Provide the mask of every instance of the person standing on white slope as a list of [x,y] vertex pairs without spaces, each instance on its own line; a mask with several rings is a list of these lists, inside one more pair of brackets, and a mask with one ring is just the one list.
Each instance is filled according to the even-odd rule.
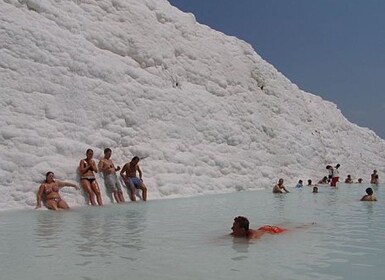
[[337,185],[338,180],[339,182],[339,172],[338,170],[340,166],[340,164],[338,164],[333,168],[332,177],[331,186],[334,187],[338,186]]
[[[130,192],[130,198],[133,202],[134,201],[136,200],[135,193],[135,189],[139,189],[142,190],[142,197],[145,202],[147,199],[147,188],[143,182],[142,176],[142,172],[138,164],[140,160],[139,157],[135,156],[132,160],[124,165],[120,173],[126,185]],[[139,179],[136,175],[138,171],[139,175]]]
[[83,190],[87,193],[89,200],[92,205],[96,205],[95,198],[95,194],[99,206],[102,206],[102,202],[101,193],[97,182],[95,176],[94,172],[97,172],[97,168],[95,162],[92,158],[93,158],[93,150],[89,148],[86,152],[86,158],[81,160],[79,164],[79,169],[81,176],[81,183]]
[[117,203],[120,203],[125,202],[123,194],[116,172],[120,170],[120,166],[115,167],[111,159],[112,151],[109,147],[104,150],[104,158],[99,161],[98,167],[99,171],[103,173],[105,185],[108,192],[113,195]]

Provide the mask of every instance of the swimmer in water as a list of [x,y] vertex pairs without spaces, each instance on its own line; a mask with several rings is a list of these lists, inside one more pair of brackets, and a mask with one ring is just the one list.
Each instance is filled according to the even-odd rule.
[[362,201],[377,201],[377,200],[373,193],[373,189],[371,188],[367,188],[366,191],[367,194],[362,197],[361,200]]
[[249,222],[247,218],[242,216],[239,216],[235,218],[234,219],[231,236],[236,237],[251,239],[257,239],[264,235],[265,234],[278,234],[287,231],[287,229],[282,228],[275,226],[265,225],[255,230],[249,228]]

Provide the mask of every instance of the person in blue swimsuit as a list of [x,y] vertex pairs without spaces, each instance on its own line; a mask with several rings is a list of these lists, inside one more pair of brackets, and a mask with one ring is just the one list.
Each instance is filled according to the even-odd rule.
[[[139,157],[135,156],[132,160],[124,165],[120,173],[127,187],[130,192],[130,199],[133,201],[137,200],[136,199],[135,193],[136,191],[134,190],[138,189],[142,190],[142,197],[145,202],[147,199],[147,188],[143,182],[142,176],[142,172],[138,164],[140,160]],[[137,174],[138,172],[139,177],[138,179]]]

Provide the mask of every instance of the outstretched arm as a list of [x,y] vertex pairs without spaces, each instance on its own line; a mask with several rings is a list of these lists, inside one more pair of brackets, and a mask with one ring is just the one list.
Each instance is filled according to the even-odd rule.
[[81,188],[75,184],[68,182],[60,181],[56,181],[57,185],[58,183],[59,188],[66,187],[64,186],[69,186],[75,188],[77,190],[78,190]]

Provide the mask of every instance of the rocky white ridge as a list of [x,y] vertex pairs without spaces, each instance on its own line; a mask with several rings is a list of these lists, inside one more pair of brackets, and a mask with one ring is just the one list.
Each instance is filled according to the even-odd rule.
[[[355,179],[362,176],[366,182],[372,170],[376,168],[381,175],[385,161],[385,142],[370,130],[350,123],[332,103],[302,91],[257,54],[250,45],[234,37],[227,36],[198,23],[193,15],[181,12],[164,0],[50,0],[2,0],[0,7],[0,210],[30,208],[35,205],[35,194],[47,171],[54,171],[58,179],[79,182],[78,165],[87,148],[94,148],[96,161],[100,158],[105,147],[112,147],[114,163],[121,165],[135,155],[143,157],[141,164],[150,199],[250,190],[271,187],[279,177],[285,178],[288,185],[293,187],[299,178],[318,180],[326,173],[325,165],[339,162],[341,178],[350,173]],[[61,193],[72,207],[86,204],[82,193],[71,188],[64,188]],[[98,177],[105,204],[110,202],[106,195],[102,178]]]

